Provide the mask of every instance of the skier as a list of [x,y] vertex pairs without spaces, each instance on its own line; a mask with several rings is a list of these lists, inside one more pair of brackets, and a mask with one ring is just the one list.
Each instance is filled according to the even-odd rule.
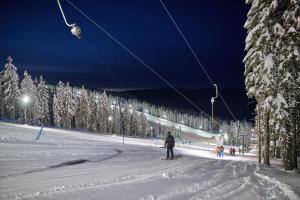
[[233,146],[232,153],[234,157],[235,155],[235,148]]
[[174,158],[173,147],[174,149],[175,144],[175,140],[173,136],[172,136],[170,131],[168,131],[168,134],[165,140],[165,146],[164,144],[165,149],[167,146],[167,158],[165,159],[169,159],[169,152],[171,152],[171,160],[175,159]]

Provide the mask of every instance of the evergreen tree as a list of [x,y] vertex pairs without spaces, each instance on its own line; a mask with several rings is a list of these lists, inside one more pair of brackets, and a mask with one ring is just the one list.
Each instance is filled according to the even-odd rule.
[[62,121],[60,113],[61,113],[61,110],[58,103],[57,95],[55,94],[54,93],[53,100],[53,115],[54,125],[58,127],[61,127],[62,125],[61,121]]
[[28,121],[32,123],[37,123],[38,121],[39,113],[38,115],[39,103],[37,93],[37,89],[30,75],[29,75],[26,70],[24,73],[24,77],[21,83],[21,92],[22,96],[26,95],[29,96],[30,101],[29,102],[27,106],[26,104],[27,120]]
[[[283,144],[284,164],[284,169],[290,169],[297,168],[297,158],[298,154],[297,147],[297,141],[299,137],[299,131],[297,132],[297,115],[299,100],[300,90],[297,86],[299,80],[300,66],[300,52],[299,48],[300,38],[300,0],[291,0],[283,3],[284,12],[281,18],[282,30],[283,33],[279,36],[281,40],[279,52],[280,52],[278,72],[279,76],[278,85],[278,90],[280,91],[280,95],[275,107],[278,112],[276,118],[278,124],[277,126],[284,134],[281,135]],[[286,124],[283,129],[280,124]],[[281,99],[283,99],[285,104],[282,103]]]
[[[111,111],[110,105],[108,99],[106,92],[104,91],[99,97],[99,118],[100,128],[100,132],[105,133],[107,133],[109,128],[109,124],[108,119],[110,117]],[[113,118],[112,115],[111,117]]]
[[43,78],[41,75],[39,81],[37,88],[37,94],[39,106],[38,107],[38,116],[40,123],[45,124],[49,124],[50,120],[49,109],[49,92],[48,87],[43,79]]
[[131,111],[130,124],[130,131],[129,131],[131,135],[137,136],[138,132],[138,124],[139,120],[138,117],[139,119],[137,112],[133,110]]
[[129,134],[130,126],[130,115],[131,117],[128,104],[126,103],[123,108],[120,105],[120,115],[121,127],[121,131],[120,131],[122,135],[127,135]]
[[88,97],[88,94],[83,85],[81,89],[81,90],[78,91],[76,101],[76,111],[75,120],[76,128],[87,130],[88,130],[90,123],[90,109]]
[[62,82],[60,81],[58,84],[56,93],[57,103],[56,107],[58,113],[57,113],[60,119],[60,126],[67,128],[71,128],[72,126],[72,121],[74,114],[74,102],[73,98],[72,89],[69,85],[69,83],[66,84],[66,85]]
[[[263,1],[255,0],[250,0],[246,3],[251,3],[251,7],[245,27],[248,33],[246,40],[246,46],[247,54],[244,59],[245,65],[245,80],[248,97],[255,97],[258,103],[257,108],[261,113],[257,119],[261,126],[257,127],[259,134],[262,130],[264,134],[264,163],[269,165],[269,143],[270,137],[277,138],[276,133],[280,134],[282,139],[284,162],[284,169],[291,169],[294,162],[291,155],[294,155],[294,161],[296,156],[296,151],[291,150],[296,146],[297,138],[296,125],[292,125],[297,123],[294,116],[296,116],[297,98],[299,95],[299,90],[289,82],[298,80],[299,74],[299,36],[299,0],[290,0],[286,1],[270,0]],[[276,138],[272,140],[276,143]],[[269,134],[272,130],[273,134]]]
[[7,117],[11,118],[16,119],[17,115],[18,102],[19,92],[19,86],[18,88],[19,81],[19,77],[17,73],[17,69],[12,63],[13,59],[9,56],[7,60],[8,62],[4,67],[1,78],[1,93],[2,93],[1,97],[2,117]]
[[89,96],[90,108],[91,113],[90,114],[90,130],[96,132],[100,131],[99,130],[99,125],[100,127],[99,120],[99,94],[95,93],[94,93]]
[[140,131],[141,136],[146,136],[148,133],[149,125],[146,117],[145,114],[142,113],[140,117],[139,123]]

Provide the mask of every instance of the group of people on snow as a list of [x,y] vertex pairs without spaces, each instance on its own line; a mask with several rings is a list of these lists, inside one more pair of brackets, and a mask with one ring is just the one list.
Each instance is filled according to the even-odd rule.
[[[170,159],[173,160],[174,158],[174,154],[173,149],[175,145],[175,141],[174,136],[170,133],[172,132],[168,131],[167,136],[165,139],[164,148],[168,149],[167,150],[167,155],[166,160]],[[218,145],[216,148],[217,157],[224,157],[225,152],[224,154],[225,149],[223,145]],[[229,152],[230,156],[235,156],[236,154],[235,155],[236,150],[234,146],[230,147]],[[239,152],[240,154],[240,150],[239,148]],[[170,156],[171,153],[171,158]]]
[[230,147],[229,151],[230,155],[231,156],[235,156],[235,148],[234,147]]
[[220,145],[222,146],[217,146],[216,149],[217,157],[224,157],[224,149],[225,151],[224,146]]
[[[222,146],[218,145],[216,148],[217,157],[224,157],[224,150],[225,150],[224,146],[220,145]],[[234,148],[233,146],[229,148],[229,152],[230,156],[236,156],[235,152],[236,152],[235,146]],[[240,150],[239,148],[239,152],[240,154]]]

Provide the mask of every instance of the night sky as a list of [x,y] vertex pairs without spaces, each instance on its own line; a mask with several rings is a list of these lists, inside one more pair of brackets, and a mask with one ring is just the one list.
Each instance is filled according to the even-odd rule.
[[[70,23],[76,22],[83,30],[83,39],[79,40],[70,33],[70,29],[65,25],[58,6],[56,0],[0,0],[0,22],[1,26],[0,49],[0,65],[4,66],[7,57],[12,56],[16,66],[21,74],[26,69],[34,77],[42,74],[49,83],[55,84],[60,80],[69,82],[73,85],[83,85],[94,88],[140,89],[168,87],[164,83],[74,9],[66,1],[61,0],[67,18]],[[212,87],[203,72],[160,4],[159,0],[104,0],[72,0],[73,3],[124,44],[162,76],[177,87],[186,88],[201,88]],[[164,2],[206,68],[212,79],[220,87],[244,88],[243,72],[244,66],[242,62],[244,54],[244,42],[246,33],[243,27],[248,9],[247,5],[242,1],[217,0],[213,1],[185,0],[164,0]]]

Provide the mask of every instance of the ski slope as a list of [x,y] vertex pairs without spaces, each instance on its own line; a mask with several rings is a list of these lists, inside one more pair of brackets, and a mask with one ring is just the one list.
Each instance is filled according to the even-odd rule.
[[165,155],[165,149],[155,147],[157,141],[158,147],[162,145],[162,141],[129,138],[125,138],[125,144],[122,144],[122,137],[99,135],[57,129],[45,128],[39,142],[34,141],[40,128],[23,125],[19,125],[0,122],[0,199],[109,199],[126,199],[130,200],[137,199],[143,200],[166,199],[278,199],[299,199],[300,184],[299,174],[279,171],[269,167],[259,166],[248,157],[234,157],[216,158],[215,153],[209,149],[200,146],[196,148],[188,145],[180,145],[179,149],[175,148],[176,159],[172,161],[161,160]]
[[173,127],[179,130],[181,129],[182,132],[185,132],[194,134],[198,136],[200,136],[206,138],[215,138],[220,136],[220,134],[214,134],[204,131],[197,129],[181,124],[173,122],[170,121],[165,119],[153,116],[149,114],[144,113],[148,121],[156,123],[166,127],[171,128]]

